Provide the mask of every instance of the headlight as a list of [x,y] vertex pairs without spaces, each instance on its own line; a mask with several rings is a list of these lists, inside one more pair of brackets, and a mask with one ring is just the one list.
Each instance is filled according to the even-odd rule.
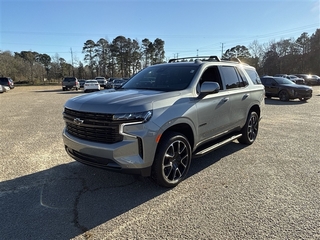
[[126,121],[133,122],[140,121],[145,122],[149,121],[152,116],[152,111],[147,111],[143,112],[133,113],[129,113],[117,114],[113,115],[113,120],[116,121]]

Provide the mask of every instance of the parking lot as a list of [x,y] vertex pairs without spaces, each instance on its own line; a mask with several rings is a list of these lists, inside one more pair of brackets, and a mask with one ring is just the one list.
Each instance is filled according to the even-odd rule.
[[277,99],[267,99],[256,142],[250,146],[241,145],[236,141],[205,156],[193,160],[187,179],[173,189],[166,189],[158,186],[149,179],[106,171],[83,165],[71,159],[65,152],[61,135],[64,124],[62,117],[63,106],[67,99],[86,93],[79,91],[62,91],[60,86],[18,87],[0,95],[0,214],[1,239],[224,239],[320,239],[320,155],[319,133],[320,127],[320,86],[313,86],[313,97],[307,102],[294,101],[282,102]]

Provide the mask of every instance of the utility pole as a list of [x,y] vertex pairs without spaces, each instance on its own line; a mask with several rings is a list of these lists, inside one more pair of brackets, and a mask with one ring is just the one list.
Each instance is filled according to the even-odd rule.
[[224,43],[221,43],[222,47],[221,54],[221,59],[223,55],[223,51]]
[[75,77],[74,69],[73,62],[73,55],[72,48],[70,48],[71,54],[71,63],[72,67],[73,77]]

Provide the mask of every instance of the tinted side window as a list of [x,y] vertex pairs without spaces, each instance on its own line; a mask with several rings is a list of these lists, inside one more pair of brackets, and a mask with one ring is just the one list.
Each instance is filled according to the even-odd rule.
[[0,81],[1,84],[4,85],[8,85],[8,80],[9,82],[8,78],[1,78]]
[[254,84],[261,84],[261,80],[259,76],[255,70],[251,69],[245,69],[246,73],[247,73]]
[[262,81],[264,85],[271,86],[273,82],[274,83],[277,83],[271,78],[263,78]]
[[242,82],[238,73],[234,67],[230,66],[224,66],[222,67],[221,68],[221,72],[223,76],[225,85],[225,88],[228,89],[243,87],[243,82]]
[[200,86],[204,81],[217,82],[220,86],[221,91],[223,88],[223,87],[219,71],[217,67],[215,65],[214,67],[210,67],[205,70],[200,79]]
[[240,79],[239,87],[244,87],[248,85],[249,84],[248,81],[247,77],[245,76],[242,70],[237,68],[237,71],[240,77],[239,81]]

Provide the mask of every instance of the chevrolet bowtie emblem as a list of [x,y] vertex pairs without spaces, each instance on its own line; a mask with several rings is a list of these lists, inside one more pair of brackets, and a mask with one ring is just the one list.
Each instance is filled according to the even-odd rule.
[[73,121],[75,124],[80,125],[85,121],[78,118],[75,118]]

